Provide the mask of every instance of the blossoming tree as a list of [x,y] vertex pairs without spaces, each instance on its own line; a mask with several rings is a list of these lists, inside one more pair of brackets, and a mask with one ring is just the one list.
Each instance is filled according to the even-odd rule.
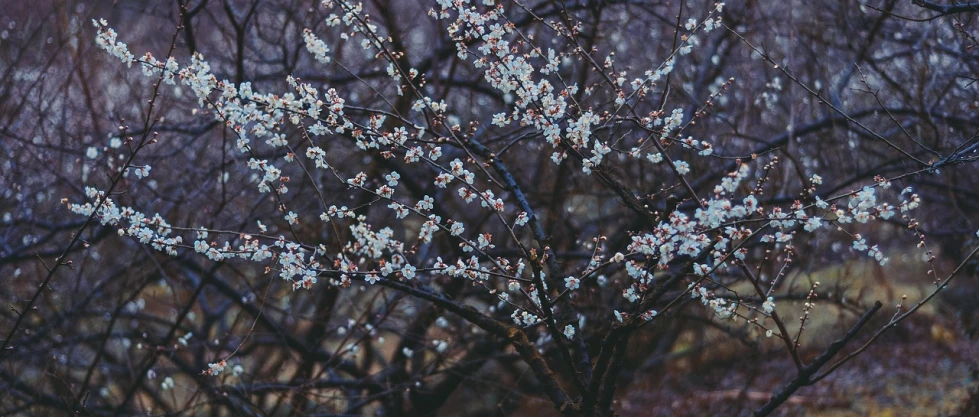
[[[93,240],[150,248],[143,263],[155,271],[124,294],[110,315],[100,347],[86,354],[75,374],[68,373],[66,409],[93,414],[134,412],[171,413],[186,407],[214,407],[233,414],[322,413],[435,414],[471,375],[495,362],[500,380],[512,380],[565,415],[612,415],[628,369],[640,367],[629,357],[651,338],[662,356],[690,329],[713,329],[790,361],[793,372],[755,407],[754,415],[769,415],[800,389],[828,377],[938,294],[977,252],[970,248],[949,268],[937,262],[932,245],[927,180],[975,160],[976,136],[922,132],[917,121],[975,130],[975,120],[905,105],[900,93],[887,93],[889,60],[876,60],[866,50],[837,77],[795,71],[809,59],[770,45],[747,16],[750,5],[715,3],[646,4],[642,2],[458,0],[413,3],[328,0],[311,6],[306,17],[258,6],[180,2],[168,44],[154,52],[135,51],[115,20],[96,17],[85,30],[103,52],[131,73],[138,100],[115,103],[117,130],[83,148],[84,191],[61,201],[81,223],[66,250],[44,274],[42,288],[54,281],[73,249]],[[909,263],[925,264],[931,289],[919,298],[850,303],[845,293],[798,280],[801,269],[853,259],[887,269],[903,249],[918,245]],[[849,306],[828,344],[806,345],[805,331],[824,304]],[[976,44],[959,25],[937,29],[956,51]],[[193,23],[212,13],[226,13],[227,31],[206,32]],[[18,312],[3,347],[26,346],[14,336],[29,323]],[[109,345],[127,317],[139,334]],[[132,375],[114,382],[109,375],[124,357]],[[975,97],[975,87],[954,83],[951,94]],[[95,384],[104,386],[99,400],[85,400]],[[819,136],[836,128],[841,142]]]

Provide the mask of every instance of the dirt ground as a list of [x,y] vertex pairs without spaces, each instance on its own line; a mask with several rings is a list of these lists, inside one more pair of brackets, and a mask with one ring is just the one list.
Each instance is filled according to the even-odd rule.
[[[779,416],[844,417],[868,416],[893,417],[902,416],[974,416],[963,411],[971,392],[975,390],[979,373],[979,344],[939,323],[935,323],[922,317],[911,321],[884,338],[866,352],[816,385],[802,389],[785,405],[774,414]],[[628,386],[617,409],[621,416],[747,416],[768,399],[772,392],[793,375],[794,366],[788,358],[741,358],[735,363],[710,367],[698,375],[679,375],[669,372],[656,381],[639,382]]]

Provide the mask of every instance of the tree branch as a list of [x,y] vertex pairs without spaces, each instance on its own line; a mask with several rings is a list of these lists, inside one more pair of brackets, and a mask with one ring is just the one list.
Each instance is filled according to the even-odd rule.
[[808,365],[798,372],[797,376],[777,391],[764,406],[755,411],[754,416],[758,417],[767,416],[787,400],[799,389],[813,384],[812,376],[834,356],[842,350],[848,342],[856,336],[860,330],[883,305],[879,300],[870,309],[865,312],[844,336],[831,344],[827,350],[818,356]]
[[938,12],[943,16],[946,15],[973,12],[979,11],[979,2],[973,3],[956,4],[955,2],[945,5],[926,0],[912,0],[912,3],[920,7],[930,10]]

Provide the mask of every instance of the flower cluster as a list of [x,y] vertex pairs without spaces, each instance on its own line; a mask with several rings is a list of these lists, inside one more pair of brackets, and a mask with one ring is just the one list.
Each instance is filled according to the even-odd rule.
[[135,56],[129,51],[128,47],[125,43],[117,41],[117,34],[113,29],[107,27],[108,23],[105,19],[95,20],[91,21],[98,31],[96,38],[96,45],[121,61],[131,67],[135,60]]

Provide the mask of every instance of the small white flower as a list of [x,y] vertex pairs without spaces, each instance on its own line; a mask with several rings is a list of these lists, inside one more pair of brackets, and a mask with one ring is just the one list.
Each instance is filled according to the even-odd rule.
[[859,237],[859,235],[855,235],[856,239],[853,243],[853,248],[858,251],[865,251],[869,248],[868,247],[866,243],[866,240]]
[[520,226],[524,226],[528,222],[529,218],[528,214],[525,212],[521,212],[515,221],[515,224]]
[[498,113],[493,115],[492,124],[493,124],[501,128],[506,126],[509,122],[506,113]]
[[385,176],[385,178],[388,182],[388,186],[392,187],[396,187],[398,184],[401,177],[399,173],[397,172],[392,172],[392,173]]
[[566,325],[563,332],[565,336],[566,337],[570,340],[573,339],[573,338],[575,334],[575,330],[574,326],[570,325]]
[[816,207],[822,209],[827,209],[828,205],[828,203],[817,196],[815,199],[816,199]]
[[812,217],[807,220],[804,229],[809,232],[811,232],[819,228],[822,224],[822,219],[819,217]]
[[575,277],[568,277],[566,278],[565,279],[566,287],[570,290],[574,290],[578,288],[579,288],[580,281]]
[[450,234],[453,236],[459,236],[463,234],[464,232],[464,227],[462,223],[458,222],[454,222],[450,228]]
[[135,174],[138,178],[142,179],[143,178],[148,177],[151,166],[147,165],[144,166],[135,168]]
[[615,309],[614,314],[619,323],[623,323],[625,318],[627,317],[627,314],[626,313],[622,313]]
[[622,293],[624,298],[625,298],[631,302],[635,302],[639,299],[639,294],[636,292],[635,285],[634,285],[627,288],[622,291]]
[[688,163],[683,161],[676,161],[675,164],[677,173],[680,175],[685,175],[690,172],[690,167]]
[[401,269],[401,273],[405,276],[404,277],[409,280],[413,279],[416,275],[416,269],[414,266],[410,265],[406,265]]
[[551,157],[551,159],[555,164],[559,164],[562,161],[567,157],[567,153],[565,152],[554,152]]
[[704,23],[704,30],[705,32],[709,32],[713,30],[716,26],[717,25],[719,25],[719,20],[718,18],[718,23],[711,19],[709,17]]
[[762,304],[763,311],[767,314],[771,315],[775,308],[775,305],[773,297],[768,297],[766,301]]

